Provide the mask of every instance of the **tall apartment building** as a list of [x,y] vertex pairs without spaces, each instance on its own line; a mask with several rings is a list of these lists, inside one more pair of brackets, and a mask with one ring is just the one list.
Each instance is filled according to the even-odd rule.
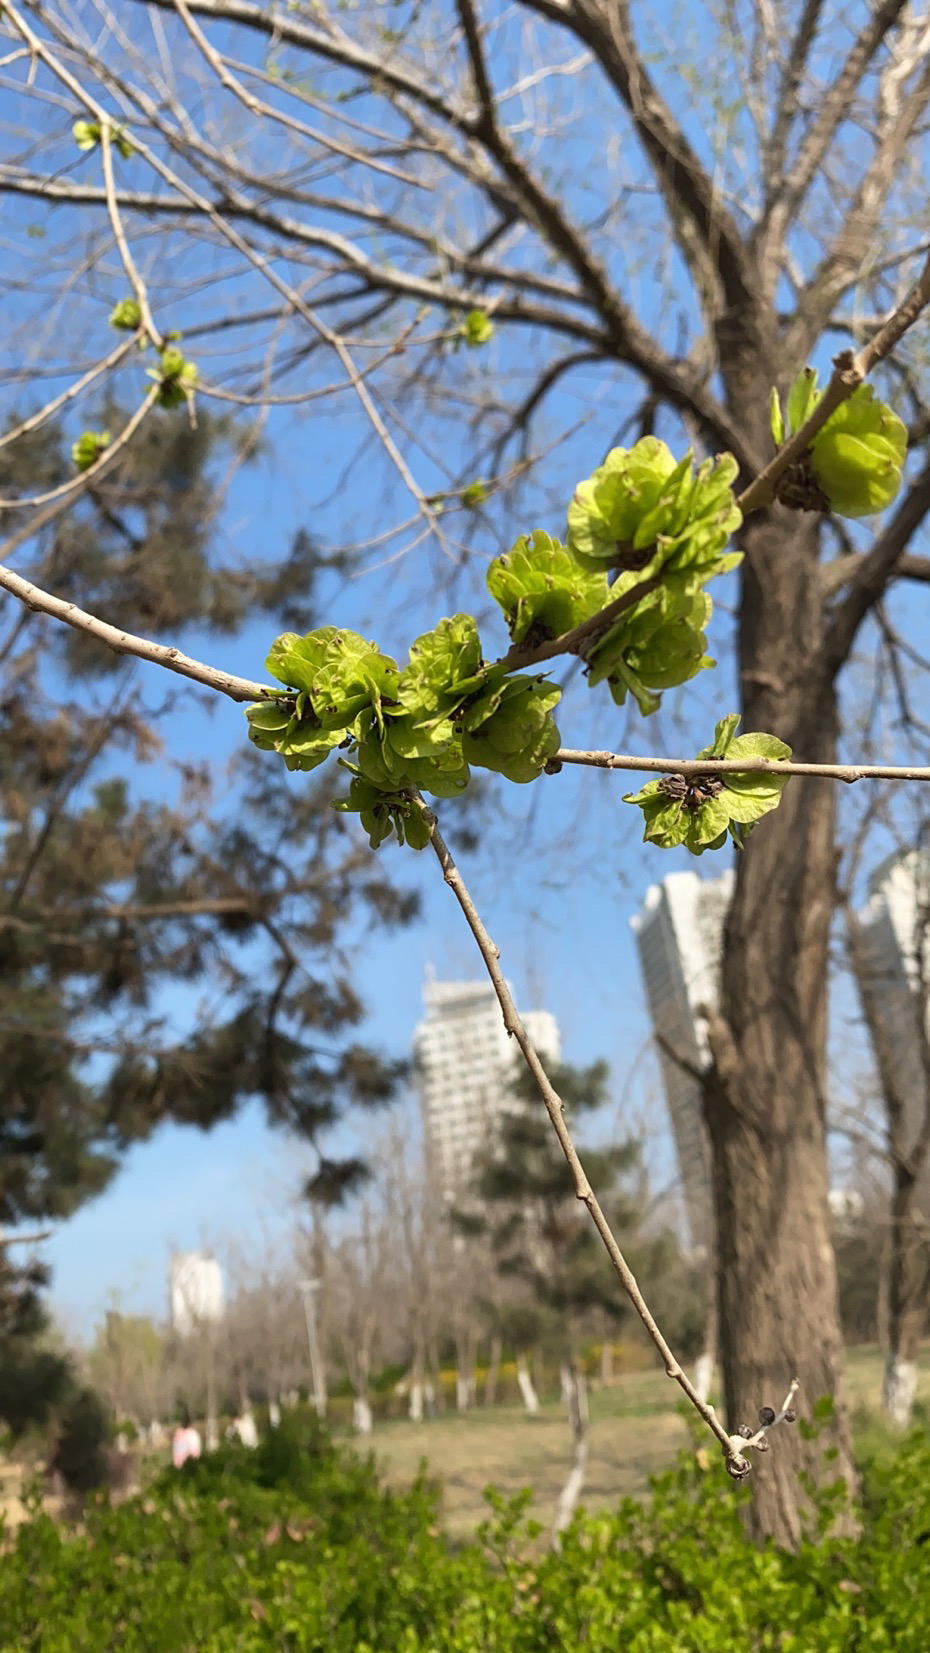
[[[648,889],[641,911],[632,918],[652,1026],[667,1048],[658,1042],[658,1056],[676,1148],[691,1247],[697,1251],[706,1250],[712,1232],[709,1151],[702,1114],[699,1082],[688,1069],[703,1070],[709,1059],[706,1026],[699,1008],[717,1003],[724,920],[732,894],[734,874],[730,870],[715,880],[702,880],[695,871],[681,871]],[[683,1059],[677,1063],[670,1051]]]
[[[856,970],[861,1001],[876,1053],[884,1049],[893,1065],[893,1080],[905,1103],[905,1148],[912,1146],[923,1117],[926,1083],[920,1053],[917,993],[920,983],[920,937],[925,936],[925,977],[930,978],[930,952],[926,938],[930,905],[930,857],[915,850],[890,856],[873,872],[867,902],[857,915],[862,947]],[[930,1179],[925,1179],[922,1204],[930,1198]]]
[[[501,1011],[490,982],[438,982],[428,975],[424,988],[425,1015],[414,1031],[414,1055],[427,1145],[444,1195],[450,1197],[468,1181],[478,1151],[485,1149],[503,1112],[515,1105],[514,1074],[518,1051],[504,1028]],[[553,1015],[540,1010],[524,1013],[523,1021],[544,1062],[557,1063],[560,1058],[560,1036]]]

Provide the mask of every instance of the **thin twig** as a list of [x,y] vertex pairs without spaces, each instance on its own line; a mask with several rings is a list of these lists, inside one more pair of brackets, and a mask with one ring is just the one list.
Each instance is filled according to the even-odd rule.
[[154,321],[149,304],[147,289],[133,258],[120,214],[113,167],[111,122],[104,119],[99,122],[101,158],[107,204],[107,210],[116,246],[139,309],[142,330],[158,351],[164,348],[164,340]]
[[808,763],[757,758],[737,759],[681,759],[615,754],[608,751],[592,751],[559,749],[548,764],[551,772],[564,763],[609,769],[689,776],[735,773],[793,775],[836,780],[851,784],[864,779],[930,781],[930,767],[891,765]]
[[0,499],[0,510],[17,511],[57,504],[63,506],[70,498],[83,492],[111,466],[114,460],[128,444],[153,406],[160,392],[160,385],[153,384],[143,400],[116,439],[103,448],[92,465],[72,478],[43,494],[29,497]]
[[96,363],[63,391],[18,424],[0,435],[0,449],[38,428],[70,401],[76,397],[96,379],[114,367],[136,347],[140,336],[137,332],[122,340],[110,354]]
[[284,692],[239,677],[186,656],[177,648],[161,644],[125,631],[98,618],[72,603],[44,590],[0,563],[0,589],[5,589],[35,612],[47,614],[94,637],[119,654],[131,655],[187,677],[240,702],[263,700]]
[[[454,895],[471,930],[493,986],[508,1034],[515,1039],[535,1082],[573,1178],[575,1195],[586,1207],[617,1276],[663,1362],[666,1374],[680,1385],[686,1397],[721,1445],[729,1473],[740,1480],[751,1468],[743,1453],[748,1444],[758,1444],[764,1430],[751,1441],[729,1433],[710,1403],[703,1401],[672,1351],[653,1316],[589,1182],[566,1123],[563,1102],[551,1084],[539,1056],[521,1020],[501,969],[498,950],[486,929],[431,810],[419,794],[412,795],[430,825],[430,841],[443,872],[444,879]],[[797,1387],[796,1380],[789,1394],[793,1395]]]

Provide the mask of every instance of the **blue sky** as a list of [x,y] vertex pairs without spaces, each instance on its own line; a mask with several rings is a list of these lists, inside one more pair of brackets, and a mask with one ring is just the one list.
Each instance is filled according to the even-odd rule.
[[[558,1016],[567,1057],[583,1063],[603,1054],[612,1064],[617,1105],[631,1117],[643,1107],[666,1129],[651,1067],[641,1057],[648,1033],[629,921],[650,882],[687,863],[684,855],[642,851],[640,815],[619,802],[629,784],[617,776],[567,770],[528,789],[496,790],[479,852],[461,863],[525,1009],[540,1003]],[[294,1179],[294,1148],[267,1128],[256,1106],[209,1135],[167,1127],[133,1150],[108,1191],[61,1228],[43,1251],[55,1270],[54,1301],[67,1327],[85,1332],[116,1290],[127,1308],[161,1312],[168,1250],[239,1237],[266,1222],[290,1223],[287,1187]],[[599,462],[636,406],[629,374],[611,363],[580,372],[551,398],[539,443],[568,428],[576,432],[546,465],[517,518],[496,498],[475,516],[471,558],[454,571],[439,553],[417,550],[379,567],[378,551],[361,579],[329,583],[324,619],[361,630],[391,652],[403,653],[414,635],[474,599],[483,623],[490,607],[480,584],[488,560],[536,525],[560,533],[572,485]],[[334,544],[375,533],[411,510],[395,478],[373,452],[351,395],[311,406],[304,415],[272,412],[260,461],[235,479],[220,526],[223,555],[258,560],[281,553],[301,523]],[[423,893],[423,919],[407,932],[358,938],[356,980],[370,1011],[362,1036],[398,1055],[408,1053],[427,961],[444,977],[479,976],[481,963],[432,859],[388,846],[380,853]],[[716,718],[736,705],[728,645],[735,583],[716,581],[712,645],[724,664],[669,700],[659,717],[645,724],[572,686],[559,720],[565,744],[682,755],[706,743]],[[104,319],[124,280],[120,272],[70,295],[61,312],[50,302],[58,257],[84,227],[64,210],[44,215],[39,201],[5,202],[7,236],[27,226],[46,235],[47,291],[20,296],[21,314],[35,301],[45,336],[45,363],[91,357],[111,346]],[[254,279],[222,280],[229,257],[202,250],[182,260],[176,234],[133,223],[139,264],[158,273],[159,325],[192,328],[197,318],[255,300]],[[664,239],[651,236],[649,208],[640,197],[621,268],[616,244],[603,253],[658,335],[677,342],[688,302],[673,258],[663,274]],[[572,206],[583,217],[608,189],[635,186],[642,170],[632,145],[620,145],[618,161],[604,154],[602,107],[577,107],[572,138],[555,158],[576,174]],[[525,331],[512,341],[501,328],[487,350],[450,357],[445,370],[468,393],[491,375],[529,387],[539,360],[540,342]],[[219,701],[210,718],[166,725],[173,751],[209,752],[217,773],[245,737],[241,709]],[[422,412],[405,447],[425,488],[444,487],[463,450],[451,416],[434,424]],[[184,636],[184,649],[256,679],[276,627],[252,625],[236,643]],[[226,337],[190,341],[205,378],[222,374]],[[686,7],[681,57],[700,61],[704,12]],[[62,118],[59,159],[88,181],[94,177],[95,157],[75,157],[68,120]],[[167,761],[147,771],[144,784],[156,794],[175,785]],[[580,154],[604,156],[604,171],[576,168]],[[729,850],[700,865],[712,877],[729,862]],[[700,71],[727,79],[731,64],[717,60]],[[338,1142],[350,1150],[357,1142],[349,1123]],[[655,13],[663,50],[668,20]],[[38,330],[29,360],[43,360]],[[147,679],[159,694],[165,681],[152,671]],[[566,103],[580,94],[566,81]]]

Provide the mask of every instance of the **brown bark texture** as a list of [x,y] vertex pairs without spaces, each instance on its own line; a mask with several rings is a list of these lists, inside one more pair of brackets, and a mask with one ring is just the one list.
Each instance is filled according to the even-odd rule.
[[[705,1112],[712,1145],[721,1367],[728,1426],[756,1425],[760,1406],[778,1406],[792,1376],[800,1378],[803,1413],[823,1394],[835,1399],[835,1416],[812,1442],[786,1427],[754,1469],[750,1527],[793,1547],[800,1537],[804,1513],[798,1478],[802,1470],[818,1478],[827,1446],[839,1454],[827,1467],[827,1479],[855,1483],[846,1410],[834,1256],[829,1225],[825,1121],[825,1068],[828,950],[835,881],[834,788],[817,781],[785,792],[782,804],[739,857],[735,895],[726,926],[719,1016],[713,1027],[714,1066],[705,1091]],[[776,507],[746,532],[740,656],[744,728],[770,730],[789,742],[797,759],[832,761],[836,752],[837,712],[833,678],[821,665],[822,616],[817,577],[817,528]]]

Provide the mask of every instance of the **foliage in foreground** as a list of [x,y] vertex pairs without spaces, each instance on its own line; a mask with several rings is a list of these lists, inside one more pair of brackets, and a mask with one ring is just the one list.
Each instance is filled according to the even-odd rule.
[[94,1505],[80,1533],[70,1533],[39,1512],[19,1530],[0,1571],[1,1645],[12,1653],[77,1653],[104,1648],[181,1653],[282,1649],[294,1653],[526,1653],[584,1648],[593,1653],[705,1653],[734,1648],[790,1653],[925,1652],[930,1633],[930,1443],[917,1433],[865,1471],[860,1540],[824,1537],[839,1491],[822,1493],[814,1531],[797,1555],[747,1543],[738,1507],[748,1494],[688,1455],[652,1484],[649,1501],[574,1521],[558,1554],[541,1553],[537,1532],[524,1516],[528,1494],[509,1502],[489,1494],[493,1512],[472,1543],[453,1550],[440,1533],[437,1492],[422,1480],[403,1493],[383,1490],[371,1462],[332,1449],[317,1435],[285,1427],[251,1454],[230,1449],[161,1481],[145,1495],[116,1509]]

